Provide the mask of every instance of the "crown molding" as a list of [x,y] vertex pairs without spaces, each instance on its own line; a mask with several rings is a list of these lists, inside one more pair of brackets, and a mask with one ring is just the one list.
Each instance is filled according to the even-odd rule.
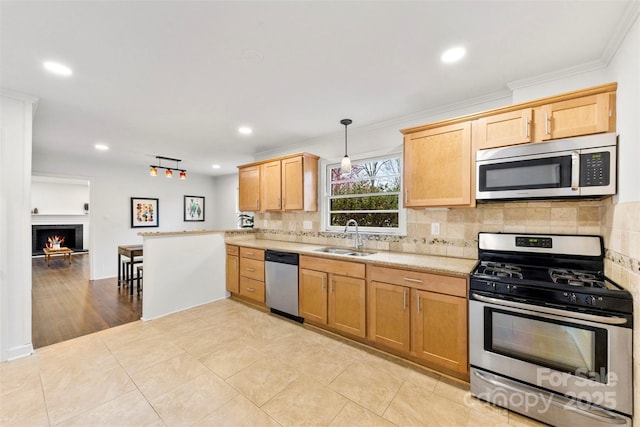
[[633,0],[628,4],[623,13],[622,18],[613,35],[610,39],[605,48],[601,57],[601,60],[608,66],[617,51],[634,24],[640,14],[640,0]]
[[531,77],[514,81],[507,83],[507,87],[513,91],[527,87],[533,86],[571,76],[606,68],[606,65],[601,59],[578,65]]

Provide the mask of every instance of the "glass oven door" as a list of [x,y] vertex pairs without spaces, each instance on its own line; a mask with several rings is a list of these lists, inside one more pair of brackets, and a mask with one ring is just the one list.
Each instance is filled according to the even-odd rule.
[[553,307],[531,305],[525,302],[504,299],[472,291],[469,303],[469,356],[470,366],[527,384],[628,414],[632,412],[632,335],[631,320],[628,316],[598,315],[581,312],[574,312]]
[[592,379],[601,383],[606,382],[608,371],[608,335],[606,329],[536,316],[512,312],[485,306],[484,313],[484,350],[553,370]]

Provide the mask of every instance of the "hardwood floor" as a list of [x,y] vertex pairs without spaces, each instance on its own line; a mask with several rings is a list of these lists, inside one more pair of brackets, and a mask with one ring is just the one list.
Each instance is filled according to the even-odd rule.
[[139,319],[142,308],[142,299],[135,294],[129,297],[129,290],[125,288],[117,288],[116,278],[91,281],[89,277],[89,254],[78,254],[72,256],[71,266],[65,257],[52,257],[48,268],[44,257],[32,259],[32,341],[35,349],[134,321]]

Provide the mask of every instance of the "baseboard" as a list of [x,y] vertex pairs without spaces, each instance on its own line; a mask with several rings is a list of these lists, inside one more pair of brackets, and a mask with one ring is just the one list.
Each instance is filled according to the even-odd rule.
[[34,353],[32,342],[21,346],[15,347],[6,351],[6,361],[9,361],[29,356]]

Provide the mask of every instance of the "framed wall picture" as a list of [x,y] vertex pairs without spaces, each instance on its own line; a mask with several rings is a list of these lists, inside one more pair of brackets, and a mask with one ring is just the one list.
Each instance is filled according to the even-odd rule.
[[205,221],[205,197],[196,196],[192,196],[184,195],[184,221]]
[[159,200],[156,198],[147,198],[131,197],[131,228],[148,227],[159,227],[159,213],[158,209],[159,205]]

